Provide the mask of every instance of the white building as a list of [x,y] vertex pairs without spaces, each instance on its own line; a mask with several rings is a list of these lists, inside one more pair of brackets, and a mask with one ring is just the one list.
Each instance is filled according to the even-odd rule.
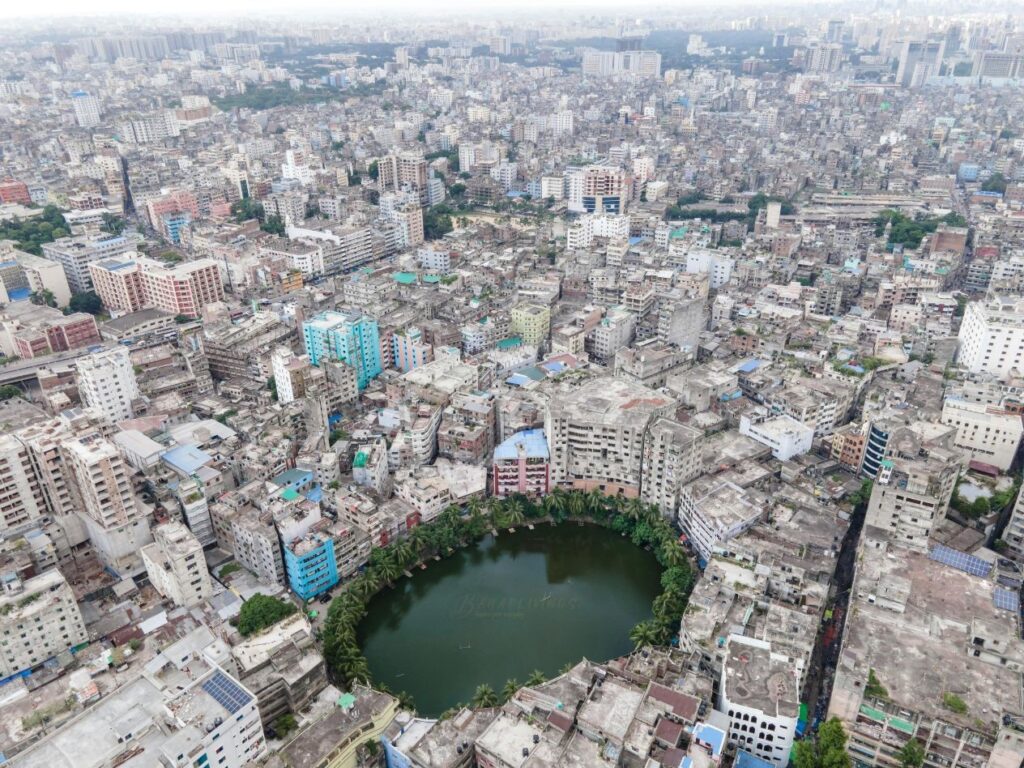
[[1022,362],[1024,355],[1024,299],[1013,297],[996,297],[991,300],[972,302],[967,305],[959,333],[958,363],[974,373],[986,373],[1005,379],[1013,373],[1023,371]]
[[451,269],[451,252],[445,249],[439,249],[429,245],[421,247],[417,250],[416,256],[421,268],[427,272],[432,274],[447,275]]
[[27,669],[35,668],[51,658],[89,640],[87,631],[72,590],[59,570],[52,569],[23,581],[13,574],[5,575],[0,602],[0,678],[6,678]]
[[80,358],[77,364],[77,377],[79,392],[85,404],[101,412],[111,423],[117,423],[134,417],[133,401],[139,397],[140,393],[128,350],[123,345]]
[[259,763],[267,751],[256,696],[212,659],[229,660],[229,650],[204,627],[177,641],[144,664],[140,674],[51,731],[12,760],[20,768],[141,768],[145,766],[239,768]]
[[74,113],[76,121],[79,127],[87,129],[99,126],[101,121],[100,105],[95,96],[83,91],[77,91],[71,94]]
[[153,529],[154,541],[142,548],[141,553],[144,565],[152,585],[164,597],[178,606],[190,608],[203,602],[212,595],[212,584],[200,542],[184,524],[176,522],[168,522]]
[[806,453],[811,449],[814,436],[814,429],[787,415],[783,414],[772,416],[766,408],[758,407],[740,416],[739,434],[749,437],[770,448],[774,457],[783,461],[789,460],[794,456]]
[[[685,271],[689,273],[705,274],[709,275],[709,286],[714,290],[728,283],[731,276],[734,265],[733,259],[706,249],[690,249],[685,252]],[[670,252],[675,247],[677,242],[682,245],[682,241],[673,241],[670,245]]]
[[731,633],[728,639],[727,652],[722,668],[717,709],[730,719],[729,740],[742,749],[781,768],[788,765],[795,738],[800,706],[799,699],[800,693],[796,670],[785,655],[772,653],[769,642]]
[[1007,411],[995,406],[974,403],[948,397],[944,402],[941,418],[941,423],[958,428],[953,444],[966,454],[967,458],[993,465],[1005,472],[1009,469],[1019,447],[1024,430],[1021,414]]
[[705,476],[685,486],[679,492],[678,523],[703,561],[709,560],[719,546],[726,543],[750,528],[762,519],[770,506],[767,497],[755,490],[741,488],[732,482]]

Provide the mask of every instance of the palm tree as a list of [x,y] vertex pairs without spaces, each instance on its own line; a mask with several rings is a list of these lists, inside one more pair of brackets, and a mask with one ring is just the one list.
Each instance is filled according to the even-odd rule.
[[389,558],[381,563],[378,568],[378,572],[387,584],[393,583],[402,573],[402,568],[393,558]]
[[587,510],[591,516],[596,518],[601,517],[606,508],[607,499],[596,486],[587,492],[585,501]]
[[674,541],[666,541],[661,545],[660,550],[662,563],[666,568],[671,567],[681,567],[687,563],[687,556],[681,545]]
[[349,588],[355,595],[365,600],[369,598],[378,591],[378,587],[374,580],[364,574],[363,576],[355,580]]
[[582,492],[577,491],[568,494],[568,498],[567,507],[568,511],[572,517],[582,517],[586,509],[586,501]]
[[512,498],[505,503],[504,519],[507,525],[511,527],[519,526],[525,521],[525,517],[522,504],[518,499]]
[[634,626],[630,633],[630,638],[636,649],[646,646],[657,645],[659,638],[659,631],[654,622],[649,620],[643,621]]
[[412,545],[406,540],[401,540],[392,545],[393,553],[395,561],[403,568],[412,562],[416,558],[416,554],[413,549]]
[[407,691],[400,691],[395,696],[401,708],[415,712],[416,708],[413,697]]
[[492,688],[486,684],[481,684],[476,689],[471,701],[473,708],[486,708],[498,706],[498,697]]
[[532,687],[542,685],[547,679],[545,673],[538,669],[536,669],[527,677],[525,685]]
[[516,679],[508,679],[505,683],[501,691],[501,698],[506,701],[512,698],[519,689],[520,685]]

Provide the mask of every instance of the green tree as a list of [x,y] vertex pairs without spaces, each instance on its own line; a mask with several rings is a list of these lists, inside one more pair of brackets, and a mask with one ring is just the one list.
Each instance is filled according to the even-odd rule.
[[56,307],[57,305],[56,299],[53,293],[48,289],[44,289],[41,291],[34,291],[30,296],[30,301],[34,304],[39,305],[43,305],[51,307]]
[[4,385],[0,387],[0,401],[5,401],[17,397],[25,398],[24,393],[21,389],[14,385]]
[[237,223],[241,223],[253,219],[263,221],[265,213],[263,206],[251,198],[247,197],[233,203],[231,207],[231,213]]
[[373,160],[368,167],[368,174],[371,179],[375,181],[379,179],[379,164],[377,160]]
[[541,670],[537,669],[530,673],[526,680],[525,686],[535,687],[543,684],[547,680],[547,676]]
[[841,721],[834,717],[824,723],[819,729],[816,739],[807,739],[797,742],[795,746],[793,762],[796,768],[851,768],[851,761],[845,747],[847,737]]
[[262,231],[280,236],[285,234],[286,228],[284,222],[279,215],[274,214],[267,217],[266,220],[261,223],[260,228]]
[[68,309],[72,312],[82,312],[94,315],[98,315],[102,313],[103,309],[102,301],[95,292],[90,291],[71,294]]
[[488,684],[481,684],[476,689],[472,698],[471,703],[474,708],[487,708],[497,706],[499,702],[498,697],[494,690]]
[[925,756],[925,750],[919,741],[915,738],[911,738],[895,755],[902,768],[921,768],[924,762]]
[[273,726],[278,738],[283,739],[289,734],[297,728],[298,724],[294,715],[290,713],[286,713],[275,720]]
[[126,224],[123,218],[109,212],[102,213],[102,222],[100,228],[103,231],[113,235],[121,235],[126,227]]
[[504,684],[501,691],[501,698],[506,701],[512,698],[519,689],[520,685],[518,681],[514,679],[509,679]]
[[296,612],[298,608],[292,603],[275,597],[257,593],[243,603],[239,614],[237,627],[241,635],[247,637],[275,624]]
[[997,192],[1001,194],[1005,193],[1007,186],[1007,181],[1005,177],[1002,173],[997,172],[990,175],[982,185],[981,190],[989,192]]
[[637,649],[647,646],[657,645],[660,638],[660,633],[658,627],[654,621],[648,620],[636,624],[630,632],[630,639]]

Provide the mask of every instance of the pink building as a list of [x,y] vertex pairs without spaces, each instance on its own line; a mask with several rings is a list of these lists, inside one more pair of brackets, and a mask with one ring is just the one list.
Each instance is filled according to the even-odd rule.
[[550,489],[550,472],[549,451],[544,429],[533,429],[515,433],[495,448],[492,467],[493,477],[493,495],[502,497],[517,493],[533,496],[546,495]]

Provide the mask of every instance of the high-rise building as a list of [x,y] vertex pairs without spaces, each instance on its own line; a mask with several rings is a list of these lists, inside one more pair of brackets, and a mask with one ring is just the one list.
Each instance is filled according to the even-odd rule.
[[971,302],[966,307],[959,333],[958,363],[975,374],[986,373],[999,378],[1005,379],[1024,370],[1024,300],[1014,297],[997,297],[985,301]]
[[317,365],[323,360],[339,360],[355,368],[359,390],[365,389],[369,382],[382,372],[379,332],[377,321],[367,316],[333,311],[326,311],[303,323],[303,334],[306,351],[312,364]]
[[120,575],[134,575],[144,570],[139,553],[142,547],[152,541],[148,519],[142,515],[136,503],[129,470],[117,448],[97,432],[67,439],[62,446],[67,466],[74,481],[72,490],[78,507],[79,517],[84,521],[91,543],[105,566]]
[[0,536],[6,538],[9,532],[35,520],[47,512],[46,502],[39,478],[33,467],[29,449],[12,435],[4,434],[0,436],[0,478],[4,478],[0,486]]
[[178,522],[169,522],[155,528],[153,532],[154,541],[141,549],[142,559],[151,584],[164,597],[180,607],[191,608],[205,601],[213,593],[212,584],[200,542],[186,526]]
[[167,265],[157,260],[141,257],[133,259],[109,259],[89,264],[89,272],[94,289],[106,308],[116,313],[130,313],[145,308],[157,308],[175,315],[197,318],[207,304],[223,301],[224,293],[218,263],[211,259],[199,259],[174,265]]
[[84,91],[79,90],[71,94],[73,108],[77,124],[82,128],[93,128],[99,126],[101,121],[101,116],[99,103],[96,97]]
[[675,403],[671,398],[656,391],[621,378],[601,377],[552,397],[546,409],[545,430],[549,445],[552,484],[584,490],[596,488],[607,495],[621,494],[632,499],[640,494],[643,445],[649,423],[656,417],[674,415]]
[[4,588],[0,595],[0,654],[0,675],[3,679],[40,666],[46,661],[79,645],[89,642],[89,637],[73,591],[59,570],[53,569],[24,580],[14,574],[4,574]]
[[44,244],[42,248],[44,257],[58,263],[63,267],[71,292],[78,293],[91,291],[93,287],[88,267],[90,263],[115,256],[135,252],[135,244],[125,237],[101,234],[61,238],[53,242]]
[[566,170],[565,177],[569,211],[579,213],[623,213],[632,193],[632,179],[624,170],[611,166],[593,165],[582,167],[572,167]]
[[933,41],[908,40],[903,42],[901,47],[896,78],[897,83],[905,87],[920,87],[929,77],[938,75],[944,52],[945,40]]
[[119,346],[81,358],[77,364],[77,379],[80,394],[86,405],[101,412],[112,424],[134,417],[133,402],[140,394],[129,352],[125,347]]

